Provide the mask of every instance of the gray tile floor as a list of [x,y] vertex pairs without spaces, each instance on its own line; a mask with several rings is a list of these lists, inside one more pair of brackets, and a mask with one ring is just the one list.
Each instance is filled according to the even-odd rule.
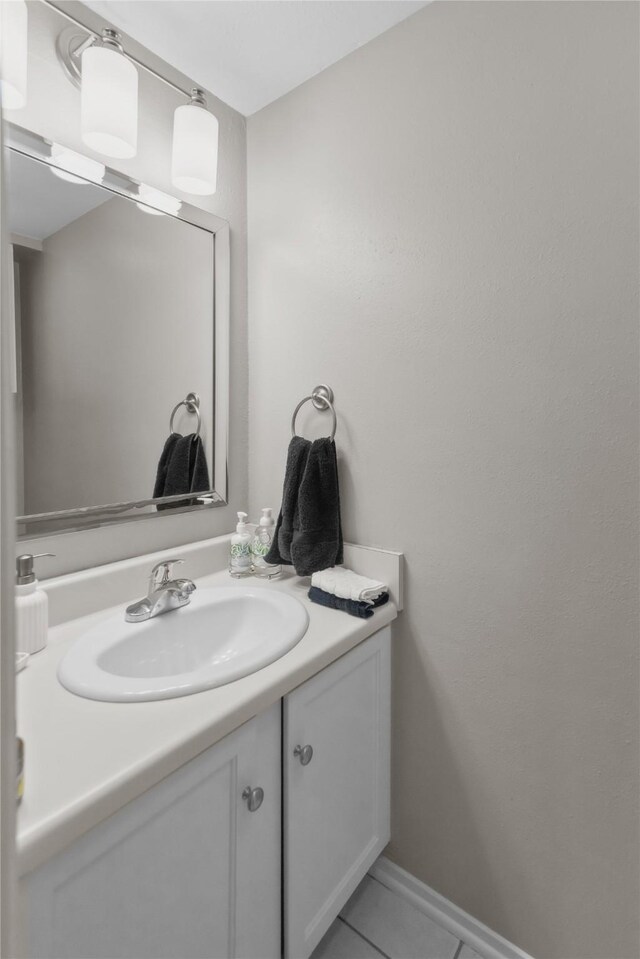
[[372,877],[367,875],[312,955],[311,959],[481,959],[478,953],[436,923],[415,907]]

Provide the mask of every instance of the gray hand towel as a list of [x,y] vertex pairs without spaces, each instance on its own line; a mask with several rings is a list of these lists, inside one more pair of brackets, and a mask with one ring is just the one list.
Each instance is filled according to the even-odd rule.
[[180,438],[180,434],[175,433],[171,433],[166,441],[158,464],[156,479],[153,494],[153,498],[158,498],[163,496],[166,482],[169,463],[175,446]]
[[313,440],[307,459],[298,494],[298,521],[295,525],[291,547],[291,558],[296,572],[301,576],[309,576],[316,572],[343,562],[343,539],[342,535],[336,449],[334,441],[329,438]]
[[298,494],[302,477],[311,446],[310,441],[294,435],[289,444],[283,489],[282,503],[272,544],[264,560],[269,564],[276,565],[280,564],[291,565],[292,561],[291,552],[291,547],[294,531],[298,524]]
[[[178,436],[169,453],[164,480],[163,491],[157,495],[168,496],[190,493],[205,492],[210,490],[209,477],[206,457],[202,440],[195,434],[190,434],[186,436]],[[158,504],[158,510],[162,510],[192,505],[196,504],[196,498],[165,504]],[[170,436],[165,445],[164,455],[171,438]]]

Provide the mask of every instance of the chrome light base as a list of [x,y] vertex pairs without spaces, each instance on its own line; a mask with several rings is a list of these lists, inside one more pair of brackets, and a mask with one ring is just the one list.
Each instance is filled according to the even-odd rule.
[[96,43],[101,45],[110,47],[124,54],[119,34],[114,29],[104,28],[100,37],[75,25],[65,28],[58,36],[56,42],[56,54],[65,74],[72,84],[80,89],[81,84],[81,57],[84,50]]

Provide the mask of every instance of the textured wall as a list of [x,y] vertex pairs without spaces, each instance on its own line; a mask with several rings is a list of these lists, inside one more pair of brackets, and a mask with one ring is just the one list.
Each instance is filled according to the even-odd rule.
[[[228,469],[230,506],[180,515],[164,515],[122,525],[20,542],[20,552],[51,550],[59,555],[39,571],[44,575],[51,575],[174,546],[228,532],[233,526],[236,511],[247,506],[247,366],[246,291],[246,125],[244,117],[210,94],[207,103],[220,121],[220,145],[217,193],[212,197],[199,198],[184,194],[186,200],[229,221],[231,234],[231,413]],[[24,109],[7,113],[6,119],[81,152],[87,152],[80,137],[80,92],[67,80],[57,60],[54,46],[58,33],[69,23],[56,11],[35,0],[29,3],[29,72],[28,103]],[[140,69],[138,155],[132,160],[111,160],[108,165],[154,187],[174,194],[170,174],[173,110],[185,100],[160,81]],[[187,90],[198,78],[187,79],[132,41],[126,41],[127,49]],[[74,0],[58,4],[89,26],[99,30],[104,21]]]
[[408,604],[396,634],[392,859],[537,957],[637,957],[638,847],[637,499],[638,347],[638,4],[614,2],[434,3],[253,117],[248,122],[249,220],[250,485],[253,516],[262,505],[278,506],[291,408],[317,381],[332,384],[337,397],[345,535],[352,541],[406,551]]

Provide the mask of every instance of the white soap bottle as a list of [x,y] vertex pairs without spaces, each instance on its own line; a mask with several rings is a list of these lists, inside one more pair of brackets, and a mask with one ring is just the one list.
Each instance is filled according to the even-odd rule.
[[252,571],[251,564],[251,535],[246,524],[247,514],[243,512],[237,512],[238,521],[236,532],[231,536],[230,558],[229,571],[232,576],[237,578],[250,575]]
[[280,575],[282,571],[281,564],[267,564],[265,558],[270,549],[275,533],[276,525],[272,513],[272,508],[263,508],[261,517],[251,545],[252,560],[254,573],[260,577],[272,579]]
[[51,553],[35,554],[24,554],[17,557],[16,564],[15,608],[15,644],[17,652],[32,654],[41,651],[47,645],[48,623],[48,598],[46,592],[39,587],[33,568],[33,559],[56,555]]

